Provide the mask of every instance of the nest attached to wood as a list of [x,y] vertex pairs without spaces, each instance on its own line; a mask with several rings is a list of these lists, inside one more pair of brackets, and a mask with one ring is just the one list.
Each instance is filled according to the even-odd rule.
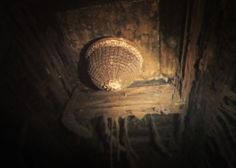
[[123,38],[113,38],[104,38],[97,41],[92,44],[88,49],[86,53],[86,57],[88,60],[88,73],[93,83],[99,88],[108,91],[112,91],[119,90],[128,86],[138,77],[141,72],[143,62],[143,58],[140,52],[136,46],[135,48],[135,44]]

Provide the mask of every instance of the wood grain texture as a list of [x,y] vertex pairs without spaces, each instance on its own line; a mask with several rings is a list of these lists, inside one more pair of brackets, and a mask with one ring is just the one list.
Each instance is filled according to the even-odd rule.
[[[195,51],[191,52],[189,49],[189,53],[195,61],[196,73],[191,75],[187,69],[191,68],[190,64],[193,60],[187,59],[185,72],[186,86],[189,86],[194,77],[194,81],[189,100],[189,105],[186,118],[184,140],[187,144],[184,148],[188,151],[187,155],[191,158],[191,162],[195,162],[197,166],[195,167],[227,167],[231,168],[235,167],[236,131],[235,119],[236,113],[236,92],[235,88],[236,80],[236,59],[235,55],[236,51],[235,46],[236,42],[234,37],[236,37],[234,22],[235,24],[236,15],[232,15],[233,11],[235,11],[235,5],[229,1],[222,3],[222,1],[218,0],[213,4],[202,0],[195,0],[194,6],[198,4],[198,6],[194,7],[192,13],[195,14],[192,21],[192,28],[193,33],[198,31],[194,29],[200,29],[200,34],[191,35],[199,40],[193,40],[189,45],[190,49],[195,46]],[[202,8],[203,2],[205,7],[204,16],[201,20],[201,17],[196,15]],[[193,26],[198,22],[199,22],[199,26]],[[196,48],[196,42],[198,44],[198,48]],[[195,44],[191,44],[193,41]],[[186,87],[182,89],[188,89]]]
[[71,51],[68,44],[61,35],[60,29],[52,26],[55,22],[48,23],[48,21],[52,16],[48,13],[44,13],[47,20],[36,10],[29,9],[28,6],[20,5],[11,7],[11,14],[14,19],[8,21],[12,28],[11,30],[14,32],[13,38],[14,44],[11,53],[14,57],[14,64],[9,64],[9,78],[8,76],[9,83],[14,88],[18,88],[17,92],[19,95],[19,101],[26,105],[30,109],[33,111],[53,111],[57,108],[57,111],[61,110],[69,97],[72,90],[77,84],[78,80],[76,66],[72,59],[74,55]]
[[191,90],[193,81],[195,80],[196,76],[196,69],[195,64],[197,63],[199,54],[198,51],[198,47],[196,47],[198,44],[203,22],[204,14],[205,1],[197,0],[193,2],[192,7],[192,11],[191,8],[186,10],[191,10],[190,17],[185,19],[191,19],[185,22],[189,22],[189,26],[185,31],[185,37],[188,41],[188,45],[185,46],[185,56],[182,57],[183,60],[185,60],[185,63],[181,71],[183,72],[181,77],[183,78],[182,81],[182,88],[181,92],[183,96],[187,99]]
[[112,117],[110,118],[125,117],[131,115],[141,118],[147,114],[161,114],[180,113],[183,103],[176,91],[175,87],[169,84],[163,84],[165,85],[143,86],[123,89],[122,91],[114,92],[113,93],[109,92],[100,91],[94,92],[83,92],[76,90],[73,94],[73,96],[66,108],[64,114],[65,116],[73,112],[78,120],[89,119],[101,116]]

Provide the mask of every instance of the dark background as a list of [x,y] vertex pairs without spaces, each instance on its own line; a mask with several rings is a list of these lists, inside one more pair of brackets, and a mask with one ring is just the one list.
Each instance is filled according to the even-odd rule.
[[[151,116],[146,116],[142,121],[130,116],[128,120],[131,144],[140,157],[134,164],[127,153],[121,153],[121,162],[114,161],[114,167],[168,167],[230,167],[236,167],[236,57],[235,53],[236,37],[235,15],[236,7],[235,1],[229,0],[206,1],[202,0],[159,0],[159,13],[155,17],[159,34],[156,50],[162,73],[166,67],[177,68],[175,75],[168,76],[176,81],[175,85],[186,99],[186,110],[180,115],[170,115],[152,116],[158,130],[162,145],[150,141],[152,135]],[[98,167],[110,167],[109,149],[104,139],[98,133],[103,131],[99,128],[100,119],[96,119],[88,123],[98,130],[92,139],[84,139],[77,136],[65,128],[61,122],[61,117],[65,106],[73,92],[75,87],[82,87],[78,72],[78,53],[74,50],[73,45],[66,33],[62,16],[66,16],[68,11],[76,11],[86,8],[93,10],[96,5],[102,6],[98,10],[104,9],[115,4],[119,10],[120,1],[26,1],[9,1],[1,4],[0,59],[1,77],[0,81],[1,97],[1,150],[1,167]],[[171,63],[173,59],[179,60],[177,64]],[[141,0],[145,3],[150,3],[153,1]],[[134,5],[139,2],[129,1]],[[159,147],[164,145],[164,149]]]

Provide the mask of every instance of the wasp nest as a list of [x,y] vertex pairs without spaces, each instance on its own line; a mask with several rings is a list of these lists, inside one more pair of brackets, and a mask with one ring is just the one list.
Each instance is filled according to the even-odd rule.
[[97,41],[91,45],[88,49],[86,53],[86,57],[88,60],[88,73],[92,81],[98,88],[103,89],[107,91],[112,91],[119,90],[128,86],[137,78],[141,71],[143,60],[142,55],[132,42],[129,41],[122,38],[104,38]]

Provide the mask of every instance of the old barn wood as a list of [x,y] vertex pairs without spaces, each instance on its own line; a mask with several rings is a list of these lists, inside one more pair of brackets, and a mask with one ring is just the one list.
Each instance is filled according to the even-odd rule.
[[[3,4],[1,10],[1,45],[0,54],[2,107],[1,122],[2,129],[1,140],[3,157],[2,166],[6,160],[7,167],[81,167],[85,165],[89,167],[117,168],[121,167],[134,168],[178,167],[185,168],[213,168],[217,167],[228,168],[236,168],[236,46],[236,33],[235,29],[236,15],[236,0],[217,0],[213,1],[197,0],[129,0],[49,1],[35,0],[38,2],[26,1],[11,1]],[[90,42],[102,37],[119,37],[127,39],[136,44],[143,56],[142,72],[135,80],[149,82],[136,84],[119,92],[111,93],[96,90],[89,81],[88,70],[84,52]],[[152,81],[164,76],[168,79],[159,84]],[[179,99],[179,93],[185,101]]]
[[141,118],[147,114],[159,114],[180,113],[183,102],[180,98],[178,93],[173,85],[169,84],[161,84],[159,85],[146,85],[127,88],[117,92],[94,91],[86,92],[75,90],[75,91],[66,108],[64,114],[64,118],[67,118],[71,116],[75,116],[79,120],[86,119],[90,119],[101,116],[109,117],[114,118],[121,117],[125,117],[131,115]]

